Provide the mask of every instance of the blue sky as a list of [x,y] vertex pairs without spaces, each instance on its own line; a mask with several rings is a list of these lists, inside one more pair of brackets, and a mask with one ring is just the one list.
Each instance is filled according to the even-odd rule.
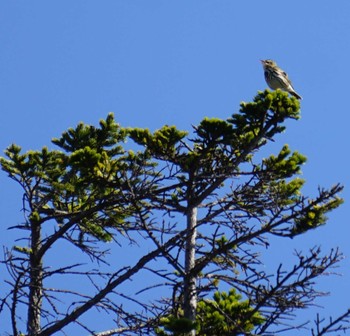
[[[96,124],[110,112],[114,112],[117,120],[123,126],[147,127],[153,130],[167,124],[188,130],[206,116],[225,118],[238,111],[240,101],[250,101],[258,91],[266,88],[260,59],[273,58],[288,73],[297,92],[303,96],[301,120],[288,123],[287,131],[279,136],[269,152],[274,153],[285,143],[309,157],[302,174],[307,181],[304,194],[315,195],[319,186],[329,187],[337,182],[344,184],[344,205],[332,214],[326,226],[287,243],[277,241],[266,261],[275,264],[288,258],[291,251],[321,245],[325,250],[339,246],[347,257],[337,270],[343,277],[324,278],[320,282],[320,289],[333,292],[331,297],[322,299],[318,303],[327,307],[320,312],[325,315],[338,313],[348,308],[350,285],[349,204],[349,133],[348,126],[350,119],[347,102],[349,96],[350,22],[350,2],[346,0],[333,2],[324,0],[283,2],[275,0],[261,1],[204,0],[190,1],[139,0],[71,1],[15,1],[5,0],[0,2],[0,144],[1,151],[14,141],[26,150],[50,146],[50,139],[58,136],[65,130],[81,121]],[[21,221],[21,194],[19,188],[0,172],[0,204],[1,212],[0,245],[11,245],[12,233],[5,228]]]

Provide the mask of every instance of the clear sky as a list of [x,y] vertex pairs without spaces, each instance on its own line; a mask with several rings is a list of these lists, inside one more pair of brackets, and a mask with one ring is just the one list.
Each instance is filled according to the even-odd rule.
[[[178,0],[174,1],[154,0],[106,0],[102,1],[80,0],[41,1],[1,0],[0,6],[0,150],[15,142],[27,150],[50,146],[50,139],[58,136],[65,130],[81,121],[96,124],[110,112],[115,112],[116,120],[123,126],[147,127],[153,130],[166,124],[187,130],[205,117],[226,118],[238,110],[240,101],[250,101],[258,91],[266,88],[260,59],[273,58],[289,75],[297,92],[302,96],[302,119],[288,123],[287,131],[278,137],[271,149],[272,154],[285,143],[307,156],[309,160],[303,169],[303,177],[308,180],[303,193],[315,196],[318,186],[329,187],[337,182],[345,184],[345,203],[332,214],[326,226],[289,242],[277,241],[266,260],[267,264],[286,260],[294,249],[303,250],[320,244],[325,250],[339,246],[346,256],[337,271],[344,277],[328,277],[319,282],[320,289],[331,292],[333,296],[317,301],[325,309],[314,309],[326,315],[339,313],[349,307],[350,278],[349,209],[349,132],[350,112],[348,108],[350,68],[350,4],[349,0],[287,1]],[[12,233],[5,228],[21,221],[21,194],[19,188],[0,172],[0,208],[1,214],[0,245],[11,245]]]

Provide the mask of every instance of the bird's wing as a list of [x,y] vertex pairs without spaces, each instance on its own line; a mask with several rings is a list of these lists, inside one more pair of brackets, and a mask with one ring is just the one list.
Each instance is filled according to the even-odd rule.
[[281,79],[287,84],[285,85],[290,85],[292,88],[292,84],[291,81],[288,76],[288,74],[284,71],[281,70],[282,76],[279,76],[283,78]]

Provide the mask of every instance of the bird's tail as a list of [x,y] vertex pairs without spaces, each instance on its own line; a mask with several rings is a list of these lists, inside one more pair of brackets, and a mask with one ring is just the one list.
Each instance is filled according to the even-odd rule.
[[290,91],[290,94],[297,98],[297,99],[302,100],[302,98],[299,94],[294,91]]

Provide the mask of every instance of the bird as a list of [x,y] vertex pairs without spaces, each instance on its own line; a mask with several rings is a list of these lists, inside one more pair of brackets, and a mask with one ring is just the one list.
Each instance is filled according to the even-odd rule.
[[294,89],[290,80],[288,77],[287,73],[282,70],[273,60],[267,59],[269,60],[261,60],[262,65],[264,70],[264,74],[266,82],[270,88],[274,90],[281,89],[289,93],[301,101],[302,98]]

